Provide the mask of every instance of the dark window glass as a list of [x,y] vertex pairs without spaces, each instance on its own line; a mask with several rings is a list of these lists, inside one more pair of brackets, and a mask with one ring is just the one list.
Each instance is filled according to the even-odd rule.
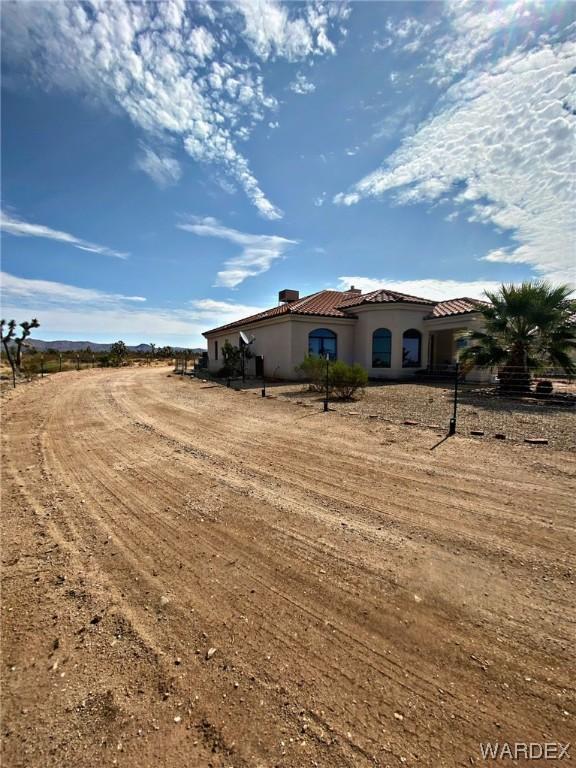
[[421,364],[421,336],[420,332],[414,329],[409,329],[403,333],[403,367],[419,367]]
[[372,349],[372,367],[377,368],[389,368],[391,365],[391,333],[388,329],[380,328],[373,332]]
[[328,329],[316,329],[309,334],[309,342],[308,351],[310,355],[325,357],[327,353],[332,361],[337,358],[337,334]]

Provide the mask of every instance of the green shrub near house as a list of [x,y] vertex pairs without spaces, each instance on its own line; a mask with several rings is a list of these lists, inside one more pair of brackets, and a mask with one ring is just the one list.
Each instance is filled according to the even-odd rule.
[[[350,399],[368,385],[368,375],[366,370],[360,365],[356,363],[350,365],[342,361],[328,361],[328,393],[339,399]],[[326,360],[314,355],[308,355],[304,360],[295,370],[300,376],[308,381],[310,390],[317,392],[326,392]]]

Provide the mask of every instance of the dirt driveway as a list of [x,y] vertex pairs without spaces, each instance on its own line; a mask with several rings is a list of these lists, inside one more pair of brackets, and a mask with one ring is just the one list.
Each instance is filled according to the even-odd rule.
[[539,447],[478,443],[458,436],[430,450],[439,439],[433,432],[357,420],[167,375],[166,369],[67,372],[21,388],[5,399],[3,465],[3,767],[80,768],[87,766],[283,768],[365,766],[481,766],[480,742],[575,741],[575,454]]

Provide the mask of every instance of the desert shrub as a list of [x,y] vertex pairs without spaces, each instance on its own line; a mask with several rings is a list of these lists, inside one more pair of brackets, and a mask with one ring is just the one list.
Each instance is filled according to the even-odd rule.
[[[326,369],[326,361],[318,356],[312,355],[307,355],[301,364],[296,366],[295,370],[300,376],[308,381],[310,391],[325,391]],[[330,367],[333,364],[329,363]]]
[[223,364],[218,373],[218,377],[226,378],[235,376],[241,371],[241,353],[239,348],[232,345],[227,339],[222,346],[221,352],[223,360]]
[[351,399],[359,390],[363,390],[368,385],[368,375],[366,370],[360,365],[356,363],[350,365],[340,361],[336,361],[330,365],[330,376],[332,389],[335,396],[339,399]]
[[[356,363],[350,365],[342,361],[329,361],[328,366],[328,393],[339,399],[350,399],[360,390],[365,388],[368,382],[368,374],[362,366]],[[326,388],[326,360],[317,356],[308,355],[300,365],[296,367],[296,372],[308,381],[310,390],[324,393]]]

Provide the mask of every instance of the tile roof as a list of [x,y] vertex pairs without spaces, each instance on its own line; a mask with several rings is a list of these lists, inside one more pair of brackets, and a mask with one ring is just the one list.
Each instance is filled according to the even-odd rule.
[[204,335],[211,333],[223,331],[250,324],[285,314],[309,315],[316,315],[334,317],[350,317],[350,315],[337,308],[342,302],[342,298],[347,294],[337,291],[321,291],[292,302],[283,304],[256,314],[204,332]]
[[355,317],[347,310],[363,304],[396,303],[410,303],[430,305],[434,307],[430,317],[443,317],[477,311],[486,303],[475,299],[465,298],[455,299],[442,302],[437,302],[389,290],[381,289],[364,294],[353,294],[331,290],[324,290],[302,298],[296,301],[279,305],[239,320],[218,327],[205,332],[203,335],[229,330],[284,315],[306,315],[345,318],[351,318]]
[[367,303],[413,303],[435,305],[435,301],[398,292],[384,289],[379,289],[368,293],[356,295],[344,301],[341,306],[349,307],[356,306]]
[[462,314],[481,310],[488,303],[480,300],[464,297],[440,302],[436,304],[432,313],[431,317],[436,318]]

